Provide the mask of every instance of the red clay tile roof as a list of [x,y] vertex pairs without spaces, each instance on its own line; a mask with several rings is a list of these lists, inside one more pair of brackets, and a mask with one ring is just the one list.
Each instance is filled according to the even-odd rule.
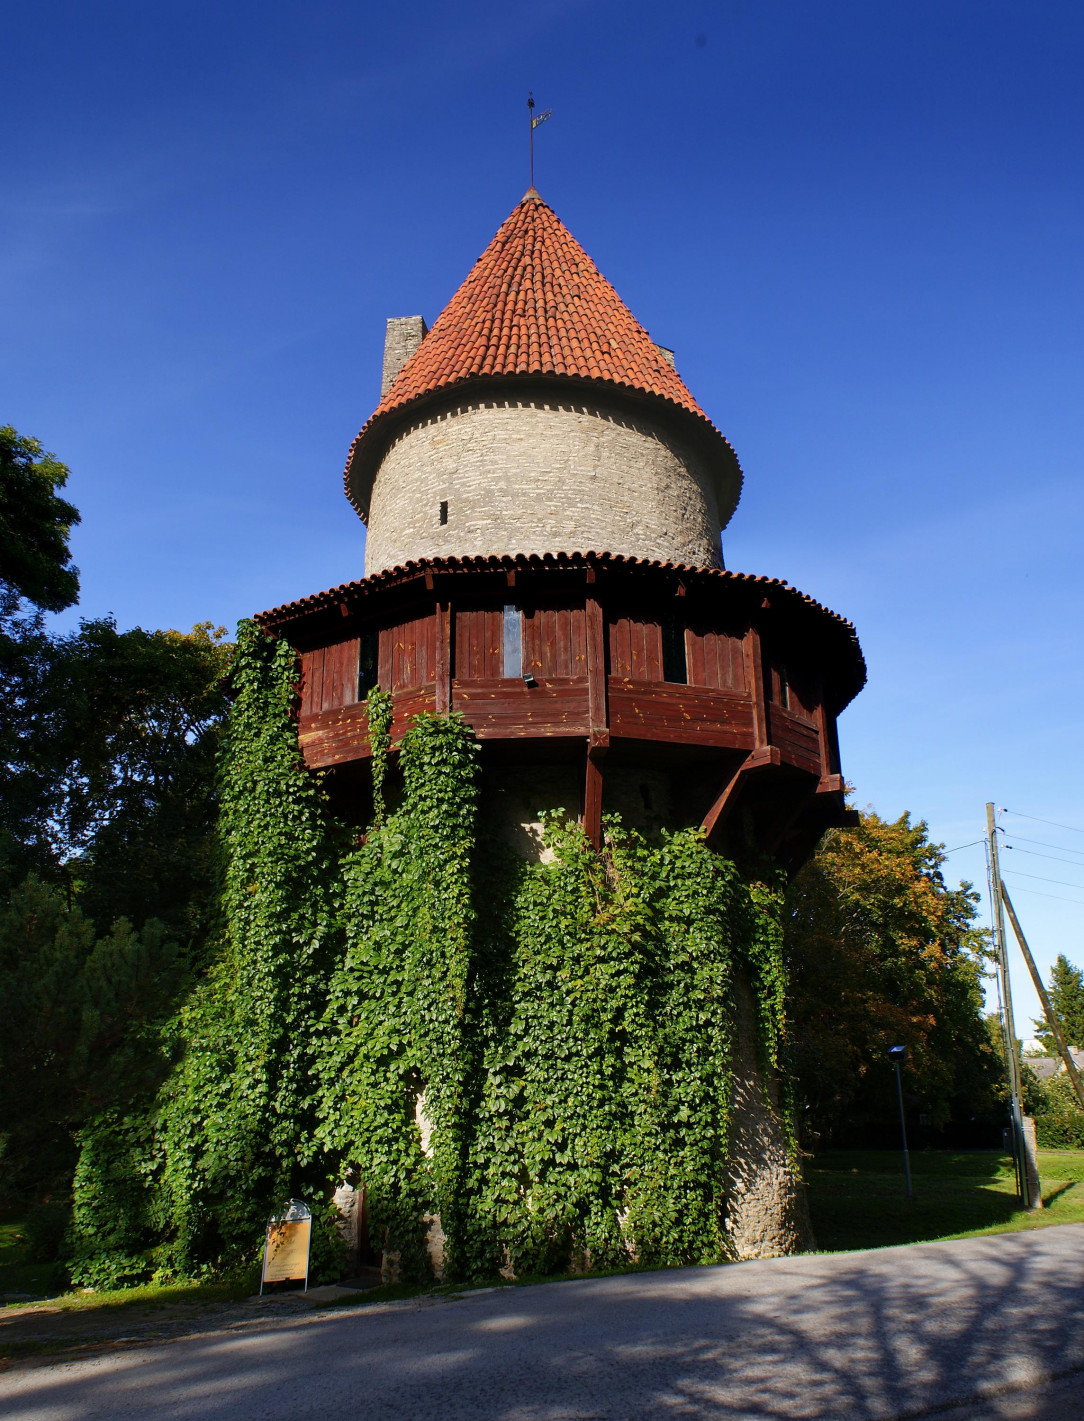
[[271,634],[288,636],[291,627],[333,609],[339,617],[345,608],[356,609],[371,595],[436,574],[475,575],[490,572],[550,573],[580,569],[610,570],[655,579],[661,572],[710,589],[733,589],[736,594],[754,595],[758,601],[765,597],[820,624],[836,647],[842,699],[836,710],[841,710],[866,683],[866,666],[854,624],[779,578],[587,550],[573,553],[447,557],[411,561],[256,614],[253,619]]
[[431,393],[475,379],[519,375],[550,376],[612,384],[640,394],[657,397],[695,416],[725,448],[729,462],[738,463],[731,447],[709,420],[674,369],[587,254],[532,187],[508,217],[352,444],[344,476],[348,497],[364,518],[366,501],[352,479],[355,454],[384,418]]

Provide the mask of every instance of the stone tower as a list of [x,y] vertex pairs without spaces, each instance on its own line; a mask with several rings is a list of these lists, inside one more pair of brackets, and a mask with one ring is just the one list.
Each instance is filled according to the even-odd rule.
[[739,498],[742,475],[734,451],[700,408],[675,370],[672,353],[654,343],[578,243],[532,188],[517,205],[429,332],[420,316],[388,321],[382,401],[353,444],[345,473],[347,495],[367,525],[366,574],[425,558],[471,555],[526,555],[593,550],[708,567],[720,566],[720,536]]
[[[737,503],[743,478],[734,452],[681,381],[669,352],[656,344],[533,188],[515,208],[429,331],[419,315],[388,322],[381,401],[351,446],[345,473],[346,495],[368,526],[365,577],[259,615],[262,626],[296,647],[302,668],[297,737],[307,765],[322,772],[330,801],[363,823],[370,751],[367,693],[375,684],[391,695],[393,751],[418,713],[459,715],[478,740],[482,818],[525,857],[541,857],[540,810],[577,815],[593,847],[602,847],[605,810],[646,835],[699,826],[708,845],[734,860],[797,869],[826,827],[847,823],[836,719],[864,683],[865,668],[853,626],[784,582],[723,569],[719,538]],[[737,982],[732,1003],[736,1055],[730,1100],[726,1227],[737,1257],[787,1253],[810,1243],[803,1196],[788,1155],[779,1084],[759,1060],[749,982]]]

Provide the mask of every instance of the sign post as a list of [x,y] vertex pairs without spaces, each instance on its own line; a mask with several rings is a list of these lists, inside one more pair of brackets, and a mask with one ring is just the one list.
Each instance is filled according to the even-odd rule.
[[280,1216],[271,1218],[268,1223],[261,1275],[260,1295],[266,1283],[303,1280],[304,1291],[307,1291],[311,1241],[312,1216],[308,1207],[301,1200],[291,1199],[287,1210]]

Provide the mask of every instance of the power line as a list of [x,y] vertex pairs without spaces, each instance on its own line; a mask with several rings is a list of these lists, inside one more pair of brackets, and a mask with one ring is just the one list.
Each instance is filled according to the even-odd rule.
[[[1052,844],[1046,841],[1038,841],[1016,833],[1012,833],[1011,837],[1015,840],[1026,843],[1032,844],[1036,844],[1042,847],[1052,848],[1056,848],[1063,852],[1084,856],[1084,850],[1075,850],[1059,844]],[[1009,831],[1001,830],[1004,833]]]
[[983,838],[949,850],[943,851],[943,856],[947,856],[954,853],[987,841]]
[[1071,903],[1084,907],[1084,899],[1069,899],[1061,895],[1053,895],[1047,894],[1038,890],[1016,886],[1014,891],[1027,893],[1032,896],[1040,896],[1046,899]]
[[1003,848],[1010,851],[1015,851],[1047,860],[1057,862],[1062,862],[1066,864],[1084,869],[1084,864],[1072,859],[1068,859],[1048,854],[1039,853],[1034,850],[1022,849],[1013,844],[1004,844]]
[[1071,832],[1084,834],[1084,829],[1074,826],[1069,826],[1037,817],[1024,814],[1004,808],[1003,807],[1002,812],[1012,814],[1016,817],[1020,817],[1037,822],[1044,823]]
[[1084,884],[1076,883],[1060,880],[1053,880],[1037,875],[1028,874],[1018,870],[1011,870],[1010,872],[1014,877],[1021,876],[1036,880],[1059,885],[1060,886],[1067,886],[1084,891]]

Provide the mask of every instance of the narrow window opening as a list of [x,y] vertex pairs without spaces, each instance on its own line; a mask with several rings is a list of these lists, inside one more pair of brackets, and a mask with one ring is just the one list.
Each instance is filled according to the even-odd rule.
[[685,636],[685,628],[674,621],[667,620],[662,626],[663,681],[687,685],[687,670]]
[[790,686],[787,671],[785,667],[781,666],[778,668],[779,698],[778,696],[780,706],[785,709],[791,709],[791,701]]
[[521,677],[523,673],[522,642],[522,612],[516,605],[506,604],[503,611],[503,674],[504,678]]
[[448,501],[444,500],[439,502],[439,524],[443,526],[448,524]]
[[362,635],[359,644],[358,678],[357,685],[357,700],[363,700],[368,691],[378,684],[378,661],[379,639],[378,633],[374,631]]

